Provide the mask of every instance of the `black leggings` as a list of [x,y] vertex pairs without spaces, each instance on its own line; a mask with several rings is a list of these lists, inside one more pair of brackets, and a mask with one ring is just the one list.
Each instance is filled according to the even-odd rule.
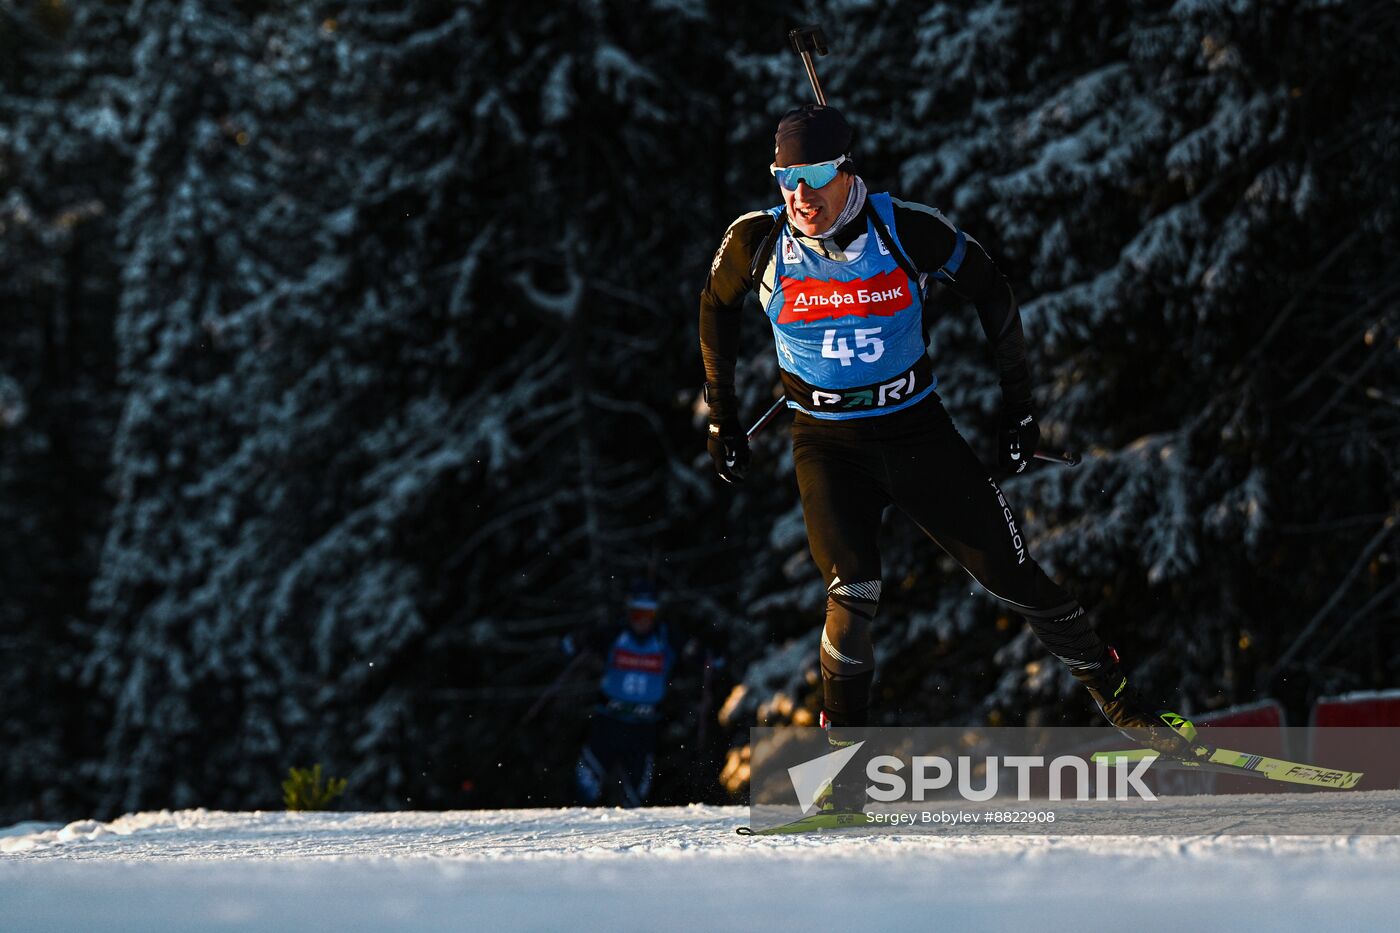
[[811,552],[829,590],[821,653],[827,717],[838,725],[865,725],[875,661],[869,633],[878,603],[881,573],[878,539],[883,509],[891,504],[905,513],[992,594],[1024,618],[1050,650],[1074,669],[1095,669],[1106,659],[1106,648],[1090,628],[1077,601],[1052,581],[1030,556],[1016,517],[1000,490],[955,427],[936,394],[908,409],[889,415],[843,421],[820,420],[798,412],[792,431],[793,454]]

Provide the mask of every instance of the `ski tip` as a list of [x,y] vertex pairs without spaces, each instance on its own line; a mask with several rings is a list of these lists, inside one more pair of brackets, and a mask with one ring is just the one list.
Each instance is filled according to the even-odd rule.
[[756,834],[749,826],[740,826],[735,829],[736,834],[743,836],[752,836]]

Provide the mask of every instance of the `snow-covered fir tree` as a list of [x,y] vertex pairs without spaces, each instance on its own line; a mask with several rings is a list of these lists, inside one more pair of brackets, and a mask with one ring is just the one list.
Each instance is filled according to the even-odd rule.
[[131,48],[121,13],[114,6],[47,3],[0,9],[0,350],[0,671],[0,821],[8,814],[53,818],[75,797],[84,798],[84,756],[103,733],[101,712],[78,682],[78,661],[86,628],[86,589],[97,567],[110,502],[105,486],[117,400],[112,339],[119,271],[113,247],[127,152],[122,135],[130,112],[117,81]]

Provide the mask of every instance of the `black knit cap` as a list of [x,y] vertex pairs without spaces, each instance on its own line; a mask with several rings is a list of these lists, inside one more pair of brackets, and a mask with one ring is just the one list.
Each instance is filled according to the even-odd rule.
[[843,116],[834,107],[809,104],[786,113],[778,124],[775,136],[775,164],[780,167],[829,161],[849,153],[853,138],[853,131]]

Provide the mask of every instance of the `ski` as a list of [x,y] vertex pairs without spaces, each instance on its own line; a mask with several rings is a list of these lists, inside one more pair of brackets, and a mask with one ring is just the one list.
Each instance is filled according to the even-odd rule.
[[869,825],[863,812],[818,812],[778,826],[755,830],[747,826],[736,827],[736,834],[747,836],[772,835],[843,829]]
[[[1175,769],[1187,769],[1245,776],[1307,786],[1335,789],[1352,789],[1358,785],[1365,773],[1319,767],[1314,765],[1208,746],[1209,754],[1200,760],[1164,759],[1163,766]],[[1140,761],[1159,758],[1159,752],[1149,749],[1097,752],[1091,756],[1094,761]]]

